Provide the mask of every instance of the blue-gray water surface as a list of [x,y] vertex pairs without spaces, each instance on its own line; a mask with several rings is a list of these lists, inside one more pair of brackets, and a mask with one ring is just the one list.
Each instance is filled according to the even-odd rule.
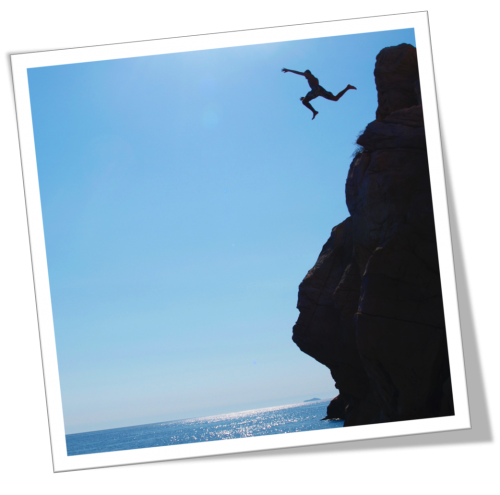
[[289,405],[200,418],[179,420],[136,426],[66,435],[67,456],[155,447],[171,445],[270,435],[343,427],[343,421],[321,420],[326,414],[327,400]]

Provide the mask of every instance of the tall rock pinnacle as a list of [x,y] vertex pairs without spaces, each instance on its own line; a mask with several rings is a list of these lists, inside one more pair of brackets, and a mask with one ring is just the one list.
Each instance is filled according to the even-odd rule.
[[346,184],[346,199],[350,217],[334,228],[316,263],[299,286],[298,307],[300,314],[293,330],[293,339],[300,349],[328,367],[340,393],[328,408],[328,417],[345,417],[345,426],[453,415],[454,413],[434,221],[416,51],[410,44],[384,48],[377,57],[374,72],[379,104],[375,121],[369,124],[356,142],[364,148],[351,163]]

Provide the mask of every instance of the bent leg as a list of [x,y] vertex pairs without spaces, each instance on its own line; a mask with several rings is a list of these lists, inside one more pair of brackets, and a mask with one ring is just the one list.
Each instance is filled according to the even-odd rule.
[[306,96],[301,98],[302,104],[312,111],[313,113],[313,120],[318,113],[312,106],[309,102],[313,99],[317,97],[316,96],[313,91],[310,91]]
[[316,113],[316,111],[309,102],[310,102],[310,99],[309,99],[306,97],[302,99],[302,104],[312,111],[314,113]]
[[337,101],[350,89],[357,89],[353,86],[349,85],[346,88],[336,95],[334,95],[330,92],[324,90],[321,95],[322,96],[327,99],[333,101]]
[[307,95],[305,98],[301,98],[301,100],[304,106],[305,106],[313,112],[313,116],[312,119],[314,119],[318,113],[319,112],[315,110],[309,102],[310,101],[310,97],[309,99]]

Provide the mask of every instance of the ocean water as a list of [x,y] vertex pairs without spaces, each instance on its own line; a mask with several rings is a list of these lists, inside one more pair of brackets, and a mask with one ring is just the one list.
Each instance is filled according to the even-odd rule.
[[68,456],[173,445],[266,435],[271,435],[343,427],[343,421],[321,420],[326,414],[326,410],[329,400],[302,403],[200,418],[179,420],[136,426],[65,435]]

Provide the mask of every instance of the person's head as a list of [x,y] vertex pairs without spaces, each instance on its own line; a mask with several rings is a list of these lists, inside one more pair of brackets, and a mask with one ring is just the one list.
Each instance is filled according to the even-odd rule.
[[304,74],[309,75],[311,75],[311,71],[310,70],[306,70],[305,69]]

